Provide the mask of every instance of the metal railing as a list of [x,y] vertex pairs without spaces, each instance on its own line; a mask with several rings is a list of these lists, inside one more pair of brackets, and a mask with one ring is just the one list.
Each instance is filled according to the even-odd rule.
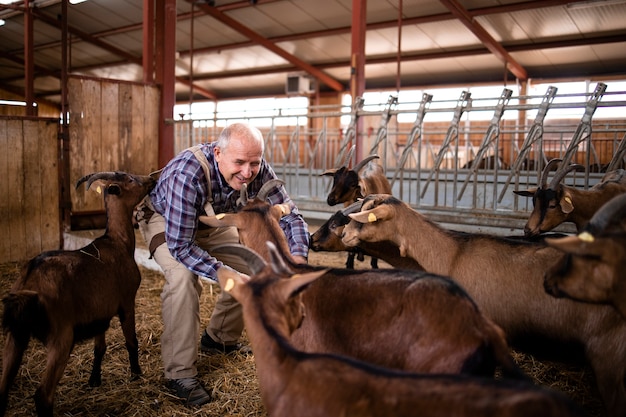
[[[543,168],[549,159],[557,157],[585,165],[588,171],[569,174],[564,182],[587,188],[598,182],[609,163],[614,169],[623,164],[626,151],[626,101],[620,100],[626,92],[606,94],[604,85],[600,82],[593,93],[558,95],[556,89],[551,86],[543,97],[515,96],[505,88],[500,97],[474,99],[465,90],[456,102],[437,102],[432,95],[424,93],[419,103],[401,103],[392,95],[386,103],[366,107],[359,99],[353,107],[337,106],[312,107],[301,111],[284,112],[280,109],[257,117],[252,113],[243,118],[220,114],[209,120],[185,120],[176,122],[176,150],[180,151],[193,144],[215,140],[223,126],[233,121],[244,120],[259,127],[265,135],[267,159],[282,179],[300,208],[310,216],[325,219],[338,208],[325,204],[330,179],[319,174],[340,164],[350,146],[360,140],[362,149],[378,155],[392,186],[394,195],[437,220],[460,225],[503,228],[513,231],[522,227],[532,207],[530,199],[516,196],[512,190],[536,187]],[[593,121],[593,114],[598,107],[621,109],[621,117]],[[573,109],[584,114],[579,118],[548,118],[554,109]],[[414,123],[398,122],[400,115],[416,117]],[[433,121],[451,114],[447,122]],[[491,121],[485,120],[484,114],[493,114]],[[355,156],[353,163],[368,155]],[[483,113],[482,121],[472,117]],[[362,129],[357,133],[357,119]]]

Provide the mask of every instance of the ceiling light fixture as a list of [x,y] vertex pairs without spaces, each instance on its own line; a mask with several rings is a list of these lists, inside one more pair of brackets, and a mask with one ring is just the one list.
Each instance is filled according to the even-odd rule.
[[5,20],[1,19],[0,19],[0,26],[6,25],[4,24],[6,23]]
[[78,4],[83,2],[87,0],[69,0],[70,4]]

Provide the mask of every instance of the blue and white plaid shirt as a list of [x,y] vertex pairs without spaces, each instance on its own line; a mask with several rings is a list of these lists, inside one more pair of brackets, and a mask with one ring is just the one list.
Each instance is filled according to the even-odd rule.
[[[198,227],[198,217],[204,213],[204,206],[209,198],[206,179],[202,166],[191,151],[183,151],[172,159],[162,171],[157,184],[149,195],[155,210],[164,217],[166,242],[172,256],[197,275],[216,280],[216,272],[223,264],[197,245],[194,240]],[[272,204],[290,204],[291,213],[281,218],[280,224],[287,237],[291,255],[308,257],[309,240],[308,226],[282,185],[269,194],[267,200]],[[220,173],[213,152],[216,142],[202,145],[202,150],[208,160],[211,178],[211,188],[212,206],[216,214],[235,211],[236,201],[239,196],[239,192],[230,187]],[[277,178],[276,174],[263,158],[257,177],[247,187],[248,193],[251,197],[255,196],[266,181]]]

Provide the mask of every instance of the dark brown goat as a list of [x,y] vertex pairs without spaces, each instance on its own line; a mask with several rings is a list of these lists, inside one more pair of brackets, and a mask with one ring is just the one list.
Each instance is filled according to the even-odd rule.
[[544,284],[547,292],[555,297],[565,297],[584,302],[610,304],[619,310],[622,316],[626,319],[626,265],[626,194],[621,194],[602,206],[579,235],[560,239],[546,239],[547,244],[564,252],[566,256],[546,273]]
[[514,191],[519,196],[532,197],[534,208],[524,228],[525,236],[535,236],[551,230],[565,222],[573,222],[579,232],[598,209],[615,195],[626,192],[626,171],[618,170],[606,173],[599,183],[587,190],[583,190],[563,184],[562,182],[566,175],[574,169],[584,168],[580,165],[572,164],[565,169],[558,170],[551,182],[547,183],[549,172],[556,164],[560,163],[561,159],[552,159],[545,167],[541,176],[540,186],[534,189]]
[[47,364],[41,383],[34,396],[38,416],[52,416],[55,391],[75,343],[94,337],[94,362],[88,385],[98,387],[101,383],[101,363],[106,350],[105,333],[113,317],[118,315],[124,335],[133,377],[142,374],[138,359],[138,342],[135,330],[135,297],[141,278],[139,269],[134,259],[135,235],[132,221],[133,209],[156,184],[151,176],[139,176],[118,172],[103,172],[88,175],[78,180],[77,188],[85,181],[87,190],[94,185],[103,190],[107,218],[106,233],[83,248],[72,251],[57,250],[42,253],[25,265],[20,276],[4,299],[3,326],[6,336],[3,358],[3,373],[0,382],[0,415],[5,415],[9,390],[17,373],[31,336],[39,340],[46,346]]
[[[303,288],[325,274],[325,269],[320,269],[306,273],[295,273],[282,263],[279,253],[274,255],[272,264],[255,273],[249,280],[226,268],[218,269],[218,278],[223,289],[231,293],[243,306],[244,320],[255,354],[255,361],[262,399],[268,414],[274,417],[321,417],[333,416],[388,417],[419,416],[423,417],[456,416],[540,417],[545,416],[563,417],[585,415],[574,404],[558,393],[526,383],[447,374],[429,375],[400,372],[378,367],[343,356],[317,353],[306,353],[295,349],[288,341],[289,334],[303,318],[303,311],[297,298]],[[345,292],[344,299],[350,298]]]
[[[379,155],[371,155],[362,160],[352,169],[347,168],[355,149],[354,145],[347,156],[342,167],[327,170],[320,175],[325,176],[332,176],[333,180],[332,187],[327,197],[327,203],[331,206],[343,203],[345,208],[368,194],[381,193],[391,194],[391,186],[386,176],[382,167],[376,163],[370,163],[375,159],[379,159]],[[348,254],[346,265],[347,268],[353,269],[355,255],[359,260],[363,260],[363,255],[358,248],[352,248],[347,250]],[[372,257],[371,262],[371,266],[376,269],[377,265],[377,257]]]
[[[437,372],[493,375],[496,366],[500,365],[507,377],[524,378],[513,361],[501,330],[482,314],[462,289],[447,280],[417,271],[384,269],[370,270],[331,269],[304,292],[303,299],[306,310],[306,317],[301,326],[293,335],[291,341],[298,349],[314,352],[340,353],[387,367],[422,372]],[[281,211],[256,198],[239,209],[238,213],[199,218],[213,227],[238,226],[241,244],[260,253],[268,261],[270,257],[266,242],[272,242],[296,272],[306,273],[317,268],[307,265],[295,264],[289,255],[287,242],[275,216]]]
[[[361,212],[350,214],[352,220],[344,229],[344,243],[352,245],[362,241],[391,241],[397,245],[404,256],[412,257],[424,267],[426,271],[451,277],[466,289],[482,311],[503,328],[512,344],[521,349],[544,354],[551,352],[557,343],[565,346],[560,353],[573,350],[582,345],[588,362],[594,370],[599,391],[611,417],[626,417],[626,322],[613,307],[581,303],[566,299],[557,299],[546,294],[543,285],[544,273],[563,256],[562,252],[548,246],[543,242],[528,242],[475,233],[464,233],[447,230],[430,221],[407,204],[389,195],[372,195],[365,198]],[[534,341],[533,347],[526,344],[530,340]]]
[[[311,235],[310,244],[310,248],[314,251],[325,251],[334,252],[349,251],[351,248],[344,244],[341,237],[345,226],[351,220],[348,216],[349,212],[345,210],[340,210],[335,213]],[[364,254],[383,260],[395,268],[418,270],[423,270],[420,264],[411,258],[400,256],[400,252],[398,246],[389,242],[359,242],[358,247]]]

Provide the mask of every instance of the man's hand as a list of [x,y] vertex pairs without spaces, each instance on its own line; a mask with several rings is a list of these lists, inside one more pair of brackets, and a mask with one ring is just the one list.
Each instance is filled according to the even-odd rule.
[[298,263],[307,264],[308,262],[306,258],[302,256],[298,256],[294,255],[293,258],[296,263]]

